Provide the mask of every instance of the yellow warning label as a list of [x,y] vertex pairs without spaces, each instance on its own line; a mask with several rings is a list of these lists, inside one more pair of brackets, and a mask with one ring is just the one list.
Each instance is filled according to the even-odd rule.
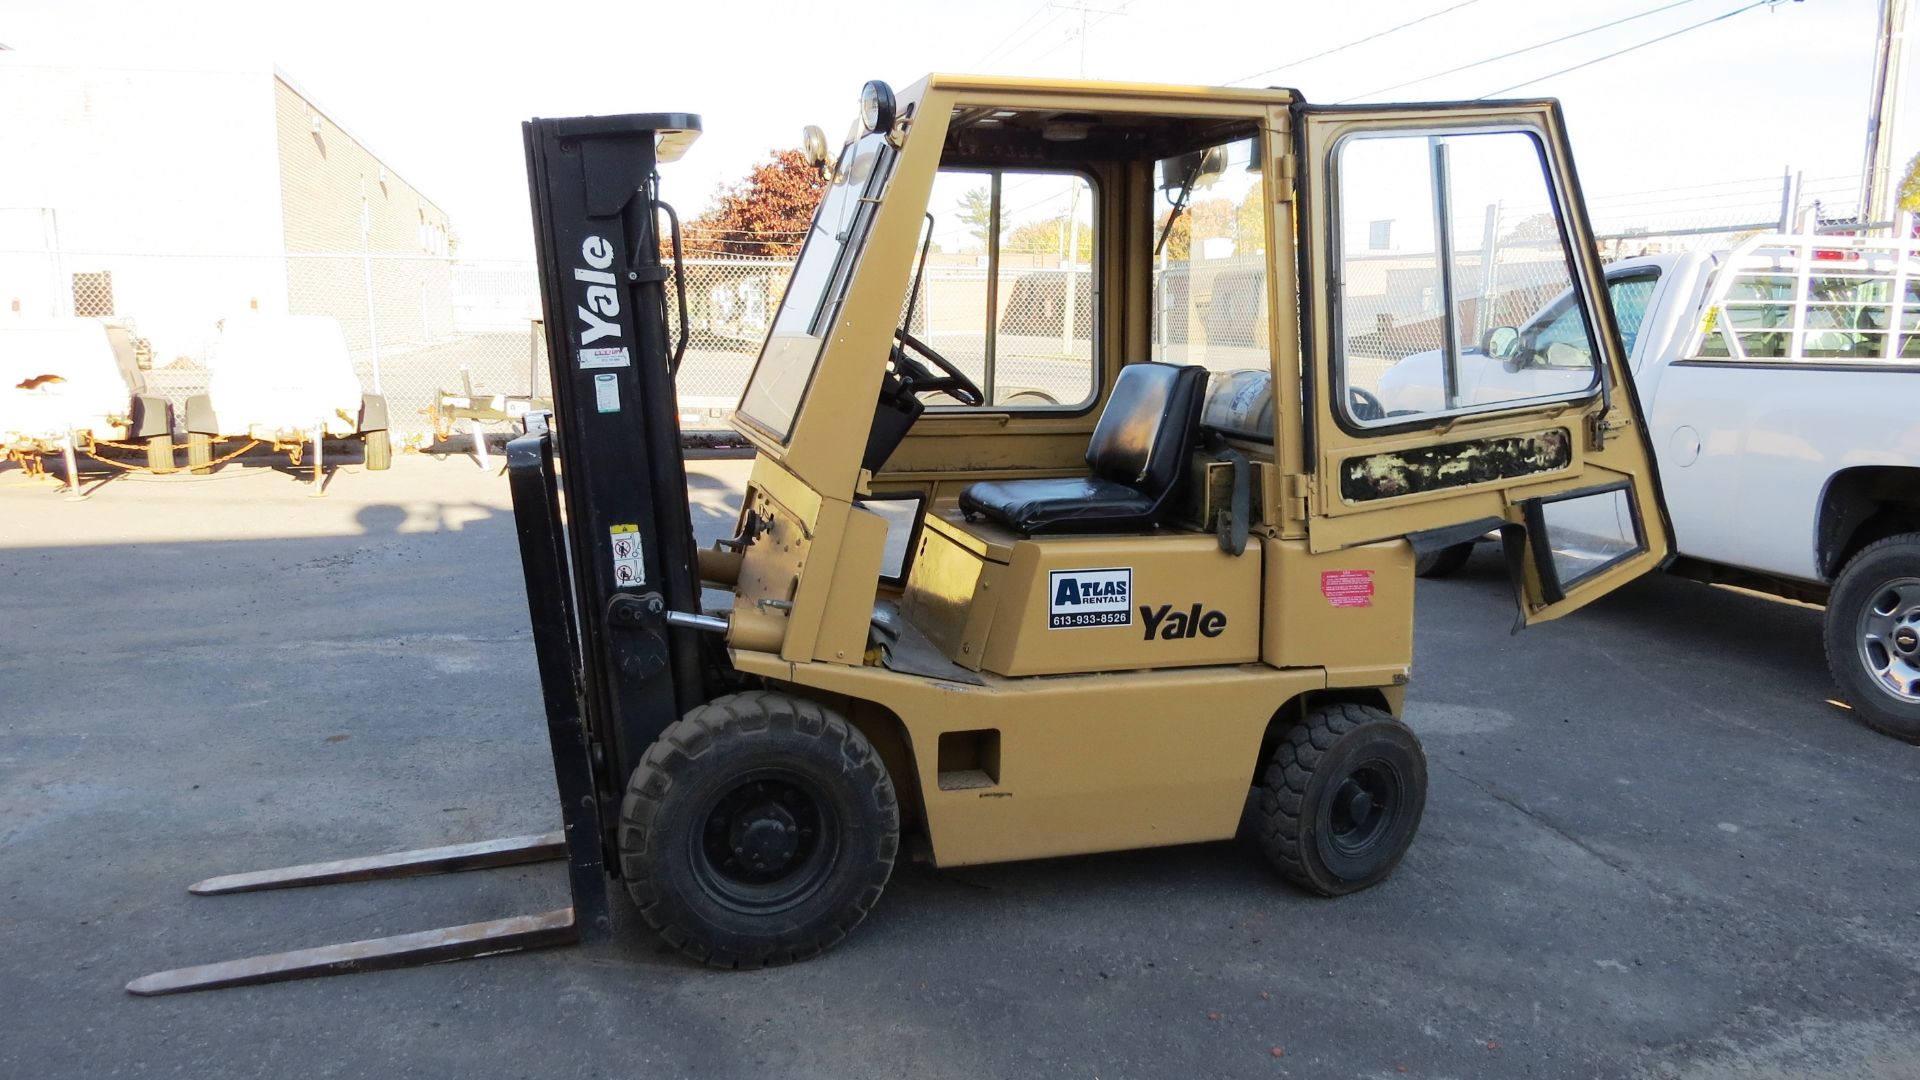
[[610,526],[611,554],[615,588],[621,588],[645,585],[642,545],[637,524],[615,524]]

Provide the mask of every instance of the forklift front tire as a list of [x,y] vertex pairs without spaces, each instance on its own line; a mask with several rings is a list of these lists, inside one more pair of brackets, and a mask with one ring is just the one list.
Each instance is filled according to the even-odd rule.
[[1425,756],[1413,731],[1381,709],[1361,704],[1335,703],[1314,708],[1285,734],[1274,752],[1259,790],[1259,842],[1270,863],[1284,876],[1306,890],[1330,897],[1371,887],[1389,875],[1410,846],[1423,814],[1427,788]]
[[758,691],[724,696],[692,710],[662,733],[634,771],[623,803],[618,838],[622,877],[643,918],[667,943],[710,966],[755,969],[809,958],[838,943],[867,915],[889,878],[899,844],[899,816],[894,786],[869,741],[844,719],[812,700]]

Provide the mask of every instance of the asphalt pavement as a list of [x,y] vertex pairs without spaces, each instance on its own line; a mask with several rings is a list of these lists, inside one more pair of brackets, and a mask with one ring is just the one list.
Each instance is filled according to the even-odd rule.
[[[402,456],[388,474],[341,466],[318,499],[295,473],[243,461],[208,477],[128,477],[98,483],[84,502],[0,469],[0,1077],[1688,1077],[1920,1077],[1920,751],[1869,732],[1830,700],[1816,609],[1667,578],[1648,578],[1569,618],[1510,636],[1512,599],[1494,552],[1478,554],[1456,578],[1419,585],[1415,672],[1406,713],[1426,744],[1433,786],[1422,832],[1394,877],[1373,891],[1336,900],[1308,898],[1279,881],[1242,842],[945,871],[903,864],[874,913],[844,946],[814,962],[760,973],[708,972],[657,945],[617,891],[610,944],[151,1000],[126,995],[125,981],[162,968],[552,908],[566,898],[558,865],[210,899],[186,894],[196,878],[301,861],[542,831],[558,824],[506,483],[467,459]],[[730,527],[747,463],[715,458],[692,463],[697,526],[708,538]]]

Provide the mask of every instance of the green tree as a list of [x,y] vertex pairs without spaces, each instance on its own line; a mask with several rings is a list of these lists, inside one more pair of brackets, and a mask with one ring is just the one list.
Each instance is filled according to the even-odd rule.
[[[1065,252],[1067,218],[1063,215],[1054,218],[1031,222],[1017,226],[1008,231],[1001,242],[1001,252],[1008,253],[1063,257]],[[1075,260],[1084,263],[1091,263],[1093,242],[1091,229],[1083,225],[1076,230]]]
[[989,189],[984,186],[967,191],[963,196],[958,208],[958,219],[968,226],[970,234],[983,243],[987,241],[992,223],[992,207]]
[[1538,213],[1526,217],[1517,222],[1501,238],[1501,243],[1511,243],[1531,241],[1558,240],[1559,232],[1557,220],[1552,213]]
[[1234,234],[1236,255],[1256,254],[1265,250],[1265,222],[1263,191],[1260,185],[1254,184],[1237,207]]
[[[1163,255],[1174,261],[1187,261],[1192,259],[1197,241],[1235,237],[1238,212],[1231,200],[1220,198],[1190,204],[1174,222],[1172,229],[1168,232]],[[1166,219],[1164,214],[1156,224],[1156,229],[1164,228]]]
[[1916,154],[1908,163],[1904,177],[1897,191],[1898,209],[1920,214],[1920,154]]

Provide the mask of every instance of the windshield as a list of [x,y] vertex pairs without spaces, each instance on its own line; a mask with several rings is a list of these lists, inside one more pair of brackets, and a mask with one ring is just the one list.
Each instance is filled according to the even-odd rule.
[[883,134],[874,133],[847,144],[836,167],[835,176],[814,217],[771,330],[742,399],[739,413],[785,440],[789,434],[812,377],[828,328],[833,323],[863,241],[872,203],[862,200],[876,197],[894,158]]

